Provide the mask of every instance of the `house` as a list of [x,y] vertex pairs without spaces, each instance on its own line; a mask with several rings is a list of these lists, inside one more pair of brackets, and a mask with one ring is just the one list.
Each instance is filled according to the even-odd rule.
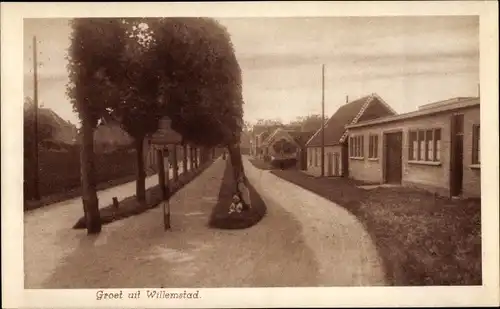
[[307,150],[306,145],[307,141],[311,138],[315,131],[310,131],[306,132],[300,131],[289,131],[289,133],[295,141],[299,146],[299,151],[297,159],[297,168],[302,170],[306,170],[307,168]]
[[476,97],[460,97],[421,106],[417,111],[377,119],[369,121],[363,121],[347,126],[350,141],[349,146],[349,174],[351,178],[377,183],[392,183],[413,186],[432,191],[438,194],[448,196],[480,197],[480,99]]
[[305,162],[307,162],[306,153],[306,143],[315,132],[302,132],[298,130],[281,128],[278,128],[271,133],[261,146],[261,148],[265,154],[269,156],[270,161],[274,162],[285,161],[293,161],[292,163],[297,165],[300,168],[305,169]]
[[[349,162],[348,157],[348,143],[346,125],[355,124],[360,121],[364,121],[397,114],[381,97],[374,93],[347,103],[340,107],[325,124],[324,131],[324,176],[348,176],[348,166]],[[321,176],[321,167],[322,129],[320,128],[309,140],[306,144],[307,152],[307,172],[316,176]]]
[[[41,146],[51,148],[61,148],[58,146],[64,144],[69,145],[75,144],[78,130],[75,125],[70,122],[63,119],[56,113],[52,109],[43,107],[38,107],[37,111],[39,132],[38,132]],[[25,139],[31,137],[34,132],[34,118],[35,106],[31,99],[27,98],[24,104],[24,120]],[[50,128],[50,131],[46,131],[46,133],[40,132],[45,128]]]
[[253,143],[254,147],[254,152],[256,157],[263,158],[264,154],[265,155],[263,150],[262,147],[263,142],[265,141],[270,134],[270,132],[268,131],[263,131],[255,136],[255,142]]
[[269,156],[271,161],[279,160],[294,159],[297,157],[297,153],[300,149],[300,146],[295,140],[290,133],[293,131],[282,128],[277,128],[272,132],[262,144],[261,147],[265,155]]

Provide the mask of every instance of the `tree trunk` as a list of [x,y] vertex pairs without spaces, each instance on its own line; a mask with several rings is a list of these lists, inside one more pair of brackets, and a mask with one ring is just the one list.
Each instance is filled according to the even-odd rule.
[[96,191],[94,157],[94,130],[90,122],[84,119],[82,122],[82,142],[80,152],[82,199],[87,232],[89,234],[96,234],[100,233],[102,228],[97,195]]
[[245,176],[240,148],[239,143],[235,143],[228,146],[228,150],[231,163],[233,170],[233,177],[234,175],[236,193],[243,205],[243,210],[247,210],[251,207],[251,203],[250,198],[248,187],[249,183],[247,177]]
[[188,163],[187,149],[188,149],[186,144],[184,144],[183,147],[183,173],[187,173],[188,169],[187,165]]
[[177,151],[178,146],[176,145],[174,145],[173,148],[172,158],[173,162],[173,181],[176,182],[178,181],[178,175],[179,177],[178,170],[178,164]]
[[144,204],[146,200],[145,189],[145,181],[146,175],[144,165],[144,158],[143,154],[144,146],[144,137],[140,137],[135,139],[135,143],[137,159],[136,165],[137,165],[136,195],[136,199],[142,204]]

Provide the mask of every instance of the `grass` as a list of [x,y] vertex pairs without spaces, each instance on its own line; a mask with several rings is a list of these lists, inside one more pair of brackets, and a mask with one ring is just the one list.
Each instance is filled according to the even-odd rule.
[[266,215],[267,208],[263,200],[253,187],[254,186],[249,185],[250,196],[251,200],[251,207],[249,210],[238,213],[234,212],[230,214],[227,212],[232,202],[232,198],[235,191],[235,183],[233,175],[232,166],[230,160],[226,160],[226,165],[222,182],[218,198],[218,202],[213,209],[211,215],[209,222],[209,226],[213,228],[226,229],[244,229],[255,225]]
[[[160,186],[157,185],[146,190],[146,203],[142,204],[138,202],[135,195],[131,196],[119,201],[119,207],[115,208],[112,204],[100,209],[101,224],[105,225],[118,220],[140,214],[150,209],[157,207],[162,201],[162,196]],[[206,163],[202,164],[196,169],[185,174],[180,174],[177,182],[170,180],[170,186],[172,195],[195,178],[214,162],[211,160]],[[74,224],[73,229],[85,229],[86,227],[85,219],[83,216]]]
[[481,285],[481,249],[480,200],[452,200],[436,196],[425,191],[399,187],[366,190],[356,187],[359,182],[341,178],[316,178],[297,171],[276,171],[271,173],[320,195],[340,205],[352,213],[362,222],[374,241],[384,263],[387,279],[391,285],[400,286],[443,285]]

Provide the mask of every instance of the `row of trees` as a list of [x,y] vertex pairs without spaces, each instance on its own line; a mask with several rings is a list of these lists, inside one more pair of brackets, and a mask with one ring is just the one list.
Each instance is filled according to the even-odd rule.
[[69,83],[67,92],[72,104],[80,119],[82,136],[81,159],[82,197],[88,233],[100,233],[101,227],[95,181],[93,138],[93,131],[102,119],[111,118],[118,121],[134,140],[137,151],[137,197],[139,201],[145,201],[143,148],[144,138],[157,130],[159,119],[167,115],[172,121],[172,128],[182,135],[184,143],[207,147],[227,146],[233,164],[236,183],[235,190],[244,202],[245,209],[251,206],[246,194],[248,182],[244,174],[239,147],[239,140],[243,125],[241,73],[228,32],[212,18],[89,18],[71,20],[72,32],[68,58]]
[[[280,119],[260,119],[254,124],[245,123],[247,128],[250,134],[254,136],[264,131],[268,131],[271,132],[278,128],[282,128],[294,130],[304,132],[314,132],[321,128],[322,123],[321,116],[322,115],[316,114],[305,116],[301,116],[287,123],[283,123]],[[324,122],[328,121],[326,117],[323,121]]]

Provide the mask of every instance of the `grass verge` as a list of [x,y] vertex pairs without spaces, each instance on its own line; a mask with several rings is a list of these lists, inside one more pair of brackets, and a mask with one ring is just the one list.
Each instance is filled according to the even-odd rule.
[[[135,195],[131,196],[119,201],[119,207],[115,208],[112,204],[100,209],[101,222],[103,225],[132,216],[140,214],[150,209],[157,207],[162,202],[162,196],[160,186],[157,185],[146,190],[146,203],[143,205],[138,202]],[[196,177],[213,163],[212,159],[197,168],[185,174],[180,174],[177,183],[170,179],[170,186],[172,195]],[[74,224],[73,229],[85,229],[86,227],[85,219],[83,216]]]
[[226,229],[244,229],[255,225],[264,217],[267,211],[267,208],[264,202],[252,185],[249,185],[250,196],[251,200],[251,207],[249,210],[238,213],[234,212],[230,214],[228,212],[229,207],[231,204],[235,188],[235,183],[232,170],[232,166],[230,160],[226,160],[226,165],[217,203],[212,211],[209,222],[209,226],[213,228]]
[[316,178],[297,171],[275,170],[273,174],[335,202],[352,213],[362,222],[374,241],[383,261],[389,283],[396,286],[447,285],[481,285],[481,249],[480,200],[452,200],[436,196],[425,191],[401,187],[366,190],[356,187],[357,181],[340,178]]

